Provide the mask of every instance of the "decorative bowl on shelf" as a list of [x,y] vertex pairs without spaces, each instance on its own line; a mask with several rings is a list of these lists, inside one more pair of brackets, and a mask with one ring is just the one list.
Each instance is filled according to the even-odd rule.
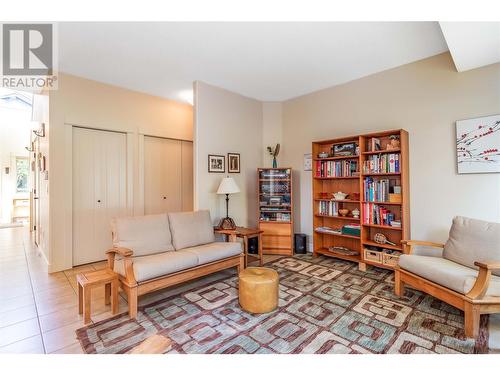
[[318,158],[325,158],[329,157],[329,153],[325,152],[321,152],[318,154]]
[[349,209],[348,209],[342,208],[344,209],[339,209],[338,212],[341,216],[345,217],[349,213]]
[[346,198],[349,194],[341,192],[335,192],[337,193],[333,193],[333,197],[337,200],[345,200]]

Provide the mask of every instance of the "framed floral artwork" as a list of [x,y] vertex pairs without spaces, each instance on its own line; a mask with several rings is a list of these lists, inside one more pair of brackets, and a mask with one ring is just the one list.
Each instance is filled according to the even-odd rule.
[[494,115],[492,116],[482,117],[471,119],[456,121],[457,165],[459,174],[478,173],[500,173],[500,115]]

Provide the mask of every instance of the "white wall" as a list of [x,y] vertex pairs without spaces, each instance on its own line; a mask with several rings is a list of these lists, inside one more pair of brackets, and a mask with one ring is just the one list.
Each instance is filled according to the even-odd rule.
[[[221,179],[225,176],[232,176],[242,192],[230,196],[229,214],[239,226],[257,226],[257,168],[263,165],[263,136],[262,125],[263,111],[261,102],[200,82],[195,82],[195,123],[194,127],[195,169],[195,209],[209,209],[215,225],[220,218],[225,216],[225,196],[219,196],[215,194]],[[208,173],[208,154],[224,155],[226,159],[226,173]],[[227,173],[227,152],[241,153],[241,173]]]
[[[13,198],[18,197],[26,198],[29,197],[29,193],[20,194],[15,192],[16,176],[15,161],[16,157],[28,157],[29,155],[25,148],[30,145],[30,136],[33,125],[31,121],[31,108],[16,108],[0,106],[0,223],[10,223],[12,210]],[[5,170],[6,166],[10,168],[10,173],[6,175]]]
[[127,190],[129,213],[139,215],[143,213],[144,205],[142,191],[140,149],[141,139],[147,135],[191,141],[193,113],[190,105],[185,104],[65,74],[59,74],[59,89],[49,92],[50,120],[49,132],[50,148],[49,176],[50,188],[50,242],[49,271],[54,272],[72,267],[72,125],[127,133],[127,159],[129,181]]
[[500,63],[457,74],[450,56],[447,52],[437,56],[284,102],[283,107],[283,163],[291,165],[295,172],[295,230],[312,234],[311,173],[303,171],[303,154],[311,151],[311,141],[354,135],[382,130],[402,128],[408,130],[410,143],[410,164],[411,230],[413,238],[440,241],[446,240],[453,215],[462,215],[500,223],[500,174],[482,174],[458,175],[456,171],[455,124],[457,120],[496,114],[500,114]]

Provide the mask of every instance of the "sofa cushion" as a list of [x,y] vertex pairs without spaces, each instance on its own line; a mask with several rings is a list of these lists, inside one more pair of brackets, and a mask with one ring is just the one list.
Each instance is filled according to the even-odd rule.
[[207,210],[199,210],[201,211],[169,213],[170,228],[172,236],[172,242],[176,250],[197,246],[213,242],[215,241],[215,237],[209,211]]
[[[435,257],[411,255],[402,254],[399,259],[399,267],[435,283],[446,287],[462,294],[468,293],[472,288],[478,275],[478,271],[443,258]],[[500,277],[493,276],[486,294],[496,296],[500,296]]]
[[[494,223],[463,217],[455,217],[449,234],[449,238],[445,245],[443,253],[443,257],[447,259],[463,265],[469,267],[477,269],[474,265],[474,261],[486,262],[491,261],[500,262],[500,223]],[[491,273],[500,277],[500,270],[496,270]]]
[[199,264],[200,265],[216,261],[241,254],[243,250],[240,242],[213,242],[208,244],[182,249],[180,252],[188,252],[197,256]]
[[165,252],[174,250],[171,237],[168,218],[167,214],[159,214],[157,215],[152,215],[116,218],[112,220],[113,244],[114,247],[124,247],[133,250],[135,256],[142,256]]
[[[135,278],[139,282],[163,276],[198,266],[198,258],[195,253],[170,251],[164,253],[133,258],[133,266]],[[124,264],[123,259],[115,260],[114,271],[124,276],[125,276]]]

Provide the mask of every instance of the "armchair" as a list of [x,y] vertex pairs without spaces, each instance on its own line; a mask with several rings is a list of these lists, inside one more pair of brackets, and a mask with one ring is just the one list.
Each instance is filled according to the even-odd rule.
[[[465,335],[469,337],[478,337],[480,314],[486,314],[500,312],[500,224],[487,222],[463,217],[455,217],[450,232],[448,241],[444,244],[423,241],[407,240],[402,241],[404,248],[403,254],[395,271],[395,295],[402,296],[405,292],[405,286],[409,286],[429,294],[463,311],[464,315]],[[431,247],[437,252],[428,256],[416,255],[414,249],[419,246]]]

